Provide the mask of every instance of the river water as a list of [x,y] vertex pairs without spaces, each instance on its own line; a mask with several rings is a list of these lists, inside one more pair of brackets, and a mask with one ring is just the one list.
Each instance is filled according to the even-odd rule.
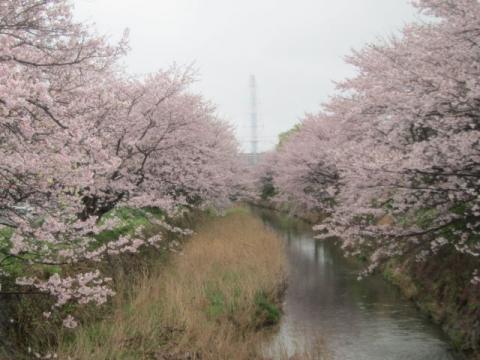
[[357,279],[359,267],[344,257],[335,241],[315,240],[310,225],[275,212],[255,209],[264,222],[275,230],[285,239],[287,256],[289,264],[289,284],[283,304],[284,315],[278,333],[274,338],[268,351],[273,358],[277,358],[276,353],[291,354],[319,343],[329,354],[329,359],[342,360],[439,360],[464,359],[459,355],[454,353],[442,331],[422,315],[411,302],[403,298],[397,289],[381,278],[373,276],[362,280]]

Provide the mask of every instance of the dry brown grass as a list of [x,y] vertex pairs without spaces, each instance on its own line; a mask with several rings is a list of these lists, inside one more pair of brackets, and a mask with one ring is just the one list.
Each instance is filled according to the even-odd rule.
[[283,286],[285,259],[282,242],[277,235],[244,209],[235,209],[224,217],[209,219],[185,245],[183,252],[176,255],[169,264],[162,266],[153,274],[141,276],[135,284],[124,284],[135,288],[131,298],[117,296],[114,313],[109,320],[79,328],[73,337],[62,339],[57,354],[62,358],[98,360],[115,359],[246,359],[259,358],[264,325],[277,322],[279,314],[275,303],[279,298],[279,292]]

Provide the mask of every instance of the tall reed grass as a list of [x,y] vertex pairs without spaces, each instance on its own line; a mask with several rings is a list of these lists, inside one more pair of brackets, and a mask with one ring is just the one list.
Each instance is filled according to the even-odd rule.
[[133,281],[131,276],[124,277],[121,285],[134,291],[121,291],[116,298],[112,315],[103,321],[83,326],[72,334],[66,334],[61,338],[57,353],[60,359],[96,360],[119,359],[250,359],[261,358],[261,347],[267,333],[265,329],[279,321],[281,313],[278,303],[285,283],[285,258],[282,241],[273,231],[265,227],[262,222],[243,208],[236,208],[223,217],[210,218],[201,225],[179,253],[166,263],[159,264],[153,272],[139,276]]

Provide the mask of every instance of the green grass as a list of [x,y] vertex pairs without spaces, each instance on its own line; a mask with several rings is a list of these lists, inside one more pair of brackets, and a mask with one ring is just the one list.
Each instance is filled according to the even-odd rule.
[[[145,209],[119,208],[111,211],[103,216],[99,221],[99,225],[104,224],[106,220],[114,218],[118,220],[118,224],[113,230],[106,230],[101,232],[95,236],[96,241],[92,243],[90,248],[94,249],[103,244],[116,240],[121,236],[127,236],[134,235],[140,228],[144,237],[148,237],[157,233],[161,230],[158,225],[154,224],[150,221],[151,218],[162,219],[165,215],[161,210],[149,208]],[[28,276],[34,274],[46,277],[62,272],[62,267],[58,266],[42,265],[35,264],[36,256],[29,254],[22,255],[23,260],[13,257],[3,262],[1,266],[2,270],[12,277]],[[5,253],[8,253],[11,246],[10,240],[15,230],[12,227],[0,227],[0,251],[3,249]],[[67,248],[72,245],[66,243],[56,245],[58,249]],[[52,246],[46,242],[44,246]]]
[[9,241],[12,235],[13,235],[14,229],[10,227],[6,226],[1,226],[0,224],[0,248],[2,248],[5,246],[9,245]]
[[206,309],[206,313],[209,319],[214,319],[218,318],[226,313],[227,309],[225,296],[221,290],[215,289],[210,289],[207,284],[205,291],[205,296],[209,303]]
[[255,295],[255,300],[256,310],[255,315],[257,319],[257,323],[264,325],[268,325],[268,326],[277,324],[280,320],[281,316],[281,311],[278,306],[271,302],[271,297],[268,297],[262,290]]
[[113,229],[104,231],[96,235],[95,237],[98,241],[98,246],[106,242],[117,240],[121,236],[132,235],[140,228],[142,228],[144,232],[149,232],[158,230],[156,226],[149,220],[150,216],[161,220],[164,216],[164,214],[161,210],[155,209],[141,209],[119,208],[111,211],[103,216],[99,223],[100,225],[104,224],[106,220],[113,218],[119,220],[119,224]]
[[238,206],[240,207],[233,207],[226,210],[225,213],[226,216],[238,214],[241,214],[246,215],[251,214],[251,210],[247,207],[243,207]]

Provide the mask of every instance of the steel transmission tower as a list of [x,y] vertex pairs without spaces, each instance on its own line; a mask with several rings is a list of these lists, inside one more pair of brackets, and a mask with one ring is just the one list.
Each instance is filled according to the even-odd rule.
[[251,100],[250,98],[251,104],[250,102],[251,110],[250,116],[251,126],[251,160],[252,164],[256,164],[258,156],[258,137],[257,124],[258,120],[257,115],[257,103],[256,84],[256,80],[254,75],[250,75],[250,92]]

